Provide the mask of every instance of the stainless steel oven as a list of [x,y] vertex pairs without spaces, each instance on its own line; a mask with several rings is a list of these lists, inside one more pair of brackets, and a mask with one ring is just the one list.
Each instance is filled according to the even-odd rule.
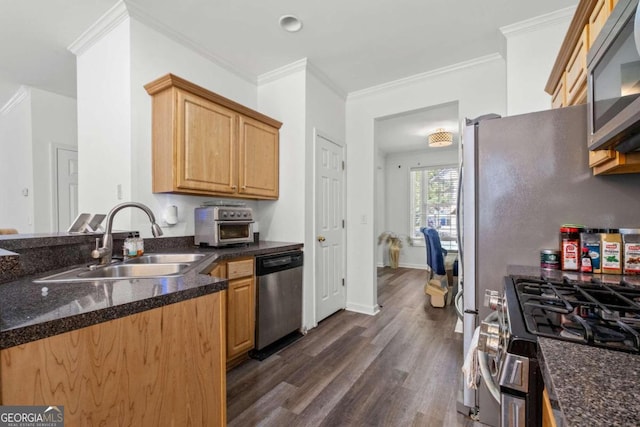
[[253,214],[252,209],[248,207],[232,206],[203,206],[195,209],[195,244],[202,246],[222,247],[232,245],[245,244],[253,242]]

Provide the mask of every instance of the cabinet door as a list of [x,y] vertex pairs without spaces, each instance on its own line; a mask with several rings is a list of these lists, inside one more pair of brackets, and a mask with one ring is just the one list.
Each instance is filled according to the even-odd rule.
[[237,191],[237,152],[235,148],[237,141],[237,114],[231,110],[180,90],[177,93],[177,146],[175,163],[176,171],[176,187],[179,189],[232,194]]
[[610,14],[610,10],[611,6],[610,0],[597,0],[594,6],[594,8],[589,18],[589,40],[588,47],[591,47],[604,25],[606,21]]
[[254,347],[255,315],[255,288],[253,276],[240,279],[229,280],[227,295],[227,359],[228,361],[241,354],[246,352]]
[[588,36],[588,24],[584,28],[580,37],[566,67],[566,87],[567,105],[574,105],[586,102],[586,92],[587,70],[586,64]]
[[239,155],[240,159],[239,194],[268,199],[277,199],[279,194],[279,130],[248,117],[240,116],[240,134]]
[[560,108],[566,106],[566,72],[564,72],[556,87],[556,88],[552,97],[552,108]]

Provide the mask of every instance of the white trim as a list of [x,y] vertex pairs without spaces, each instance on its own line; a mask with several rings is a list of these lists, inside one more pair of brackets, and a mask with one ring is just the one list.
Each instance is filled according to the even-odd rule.
[[565,22],[568,24],[574,15],[576,10],[576,6],[572,6],[566,8],[525,20],[512,24],[504,26],[499,28],[500,32],[506,37],[522,34],[542,29],[549,26]]
[[31,92],[30,87],[23,85],[21,85],[16,92],[5,104],[0,110],[0,115],[6,115],[25,99]]
[[296,61],[271,71],[262,74],[257,77],[257,84],[260,85],[272,82],[280,79],[300,71],[306,70],[308,65],[308,61],[306,57]]
[[471,67],[498,60],[504,61],[504,58],[498,53],[491,54],[458,63],[404,78],[382,84],[350,93],[347,95],[347,99],[350,100],[364,97],[397,88],[397,87],[431,78],[436,76]]
[[127,3],[127,7],[129,11],[130,16],[160,33],[180,44],[188,48],[240,78],[252,84],[257,84],[257,79],[255,75],[244,70],[222,57],[215,54],[185,35],[173,29],[169,26],[152,17],[140,7],[131,3]]
[[94,45],[101,39],[129,17],[126,6],[123,0],[120,0],[110,9],[68,46],[67,49],[77,56],[81,55]]
[[373,306],[368,306],[360,304],[347,303],[346,310],[349,311],[369,315],[376,315],[380,312],[380,308],[377,304]]

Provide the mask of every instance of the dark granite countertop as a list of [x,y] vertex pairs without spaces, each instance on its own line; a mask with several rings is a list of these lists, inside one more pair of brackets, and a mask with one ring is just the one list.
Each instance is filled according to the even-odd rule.
[[550,392],[550,398],[558,403],[566,426],[626,426],[637,425],[640,420],[640,402],[637,396],[637,390],[640,383],[640,355],[588,346],[570,342],[541,337],[538,341],[540,363],[546,387]]
[[75,266],[69,266],[48,272],[22,277],[0,285],[0,349],[6,348],[125,316],[158,307],[226,289],[227,280],[207,275],[218,261],[243,256],[252,256],[300,249],[303,245],[299,243],[273,242],[262,241],[257,244],[219,249],[190,246],[172,246],[172,240],[156,239],[153,252],[172,252],[203,253],[207,256],[193,265],[184,275],[164,278],[109,280],[95,280],[83,282],[38,284],[32,281],[56,272],[67,270]]

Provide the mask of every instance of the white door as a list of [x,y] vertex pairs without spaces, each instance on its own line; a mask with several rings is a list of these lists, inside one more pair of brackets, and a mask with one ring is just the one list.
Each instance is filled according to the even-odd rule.
[[66,231],[78,214],[78,155],[77,151],[58,147],[56,148],[57,170],[56,183],[57,181],[57,225],[58,231]]
[[344,163],[344,147],[316,133],[315,144],[315,157],[316,161],[315,176],[316,209],[315,216],[316,255],[315,259],[316,307],[316,321],[320,321],[346,306],[345,277],[345,248]]

